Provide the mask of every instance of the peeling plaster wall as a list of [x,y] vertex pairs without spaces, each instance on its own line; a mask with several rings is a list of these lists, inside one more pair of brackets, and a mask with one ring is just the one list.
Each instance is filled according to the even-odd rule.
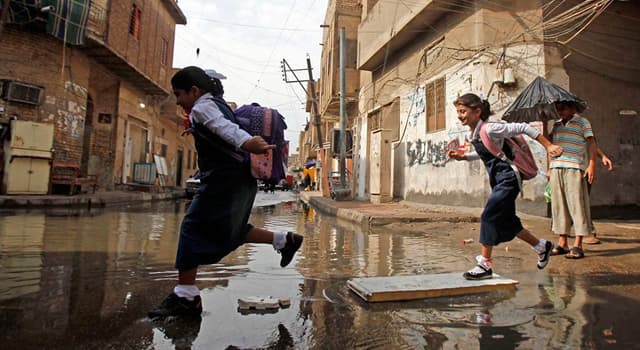
[[[453,205],[482,206],[490,191],[489,181],[483,164],[480,160],[471,162],[447,160],[447,143],[456,140],[462,145],[470,140],[471,132],[467,127],[463,127],[458,120],[453,102],[458,96],[470,92],[486,97],[494,79],[496,70],[492,60],[481,55],[476,58],[447,69],[428,83],[441,77],[445,77],[445,94],[446,130],[426,133],[426,116],[424,107],[432,102],[425,100],[424,84],[413,90],[398,90],[401,97],[401,130],[406,130],[403,141],[405,150],[404,195],[405,199],[414,201]],[[542,214],[546,208],[541,197],[546,183],[546,153],[543,147],[533,140],[528,140],[539,165],[539,174],[536,178],[525,183],[524,192],[520,205]],[[544,67],[539,56],[543,47],[535,45],[512,47],[507,50],[506,57],[531,57],[530,63],[513,67],[515,74],[521,81],[529,81],[539,74]],[[489,100],[495,113],[490,120],[500,120],[503,112],[513,101],[525,84],[520,83],[517,87],[505,89],[494,87]],[[540,122],[532,125],[542,128]]]
[[14,117],[23,120],[54,124],[54,159],[80,162],[83,146],[83,137],[86,109],[89,74],[89,59],[80,49],[68,47],[64,51],[66,58],[63,65],[63,47],[61,42],[52,36],[17,29],[8,25],[3,32],[2,47],[0,51],[0,79],[14,80],[44,87],[44,97],[41,105],[36,106],[0,100],[0,114],[5,118]]
[[[394,195],[412,201],[450,205],[483,206],[490,191],[487,173],[481,161],[467,162],[447,161],[447,143],[455,139],[462,145],[471,138],[470,130],[459,123],[453,102],[458,96],[468,92],[474,92],[486,97],[496,76],[496,62],[492,57],[500,56],[502,50],[498,50],[491,55],[480,55],[442,71],[437,75],[414,87],[399,83],[395,89],[384,90],[387,96],[400,96],[400,141],[393,143],[392,162],[395,171],[391,171]],[[515,99],[519,93],[535,76],[544,74],[544,51],[542,46],[531,44],[511,47],[506,50],[504,65],[512,67],[519,83],[514,86],[503,88],[494,86],[489,97],[495,115],[490,119],[499,121],[503,112]],[[539,166],[539,174],[535,179],[527,181],[519,205],[519,209],[543,215],[547,210],[542,196],[546,182],[546,154],[544,148],[535,141],[530,140],[530,144]],[[446,129],[427,133],[425,107],[430,102],[426,101],[425,84],[445,77],[445,96]],[[358,168],[357,198],[368,198],[367,180],[368,144],[367,125],[368,119],[366,115],[360,117],[357,125],[358,145],[357,156]],[[407,60],[397,66],[397,71],[409,71],[404,65],[412,65],[416,60]],[[542,128],[541,123],[533,123],[537,127]]]

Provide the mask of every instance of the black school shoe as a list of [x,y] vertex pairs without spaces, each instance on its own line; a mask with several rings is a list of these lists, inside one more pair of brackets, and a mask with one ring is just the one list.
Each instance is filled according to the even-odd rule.
[[153,318],[175,316],[199,316],[202,312],[202,305],[200,296],[197,296],[191,301],[186,298],[180,297],[173,293],[171,293],[168,297],[164,299],[160,305],[148,313],[148,318]]
[[280,266],[285,267],[291,262],[295,254],[300,247],[303,241],[303,236],[289,232],[287,234],[285,246],[279,250],[281,257]]
[[547,240],[545,246],[545,250],[544,252],[539,254],[538,257],[537,266],[540,270],[544,269],[547,265],[549,261],[549,257],[553,254],[552,253],[554,246],[552,242],[548,241]]

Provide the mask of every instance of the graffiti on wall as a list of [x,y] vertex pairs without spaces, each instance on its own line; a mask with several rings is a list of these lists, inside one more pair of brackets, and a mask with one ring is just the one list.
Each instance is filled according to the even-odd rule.
[[418,139],[415,144],[413,142],[409,141],[406,142],[407,166],[410,167],[420,164],[424,164],[423,161],[425,154],[424,141]]
[[407,141],[407,166],[410,167],[417,165],[431,164],[432,166],[441,167],[445,166],[448,159],[448,151],[451,146],[451,141],[439,141],[437,142],[429,140],[425,141],[419,139],[415,142]]
[[408,123],[410,126],[416,128],[418,120],[425,110],[425,91],[424,87],[418,87],[412,94],[407,97],[408,101],[409,109]]
[[445,166],[448,160],[448,151],[453,150],[461,152],[466,152],[470,149],[471,145],[468,139],[469,130],[466,128],[454,128],[447,131],[448,139],[441,141],[433,141],[429,140],[425,141],[419,139],[416,142],[406,141],[407,166],[411,167],[415,165],[431,164],[432,166],[441,167]]

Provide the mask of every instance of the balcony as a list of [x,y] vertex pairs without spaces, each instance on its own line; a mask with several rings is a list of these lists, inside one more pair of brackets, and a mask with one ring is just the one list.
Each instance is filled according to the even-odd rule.
[[447,13],[450,13],[449,7],[455,6],[455,1],[447,1],[429,0],[422,3],[415,1],[411,3],[410,7],[397,5],[396,1],[379,1],[369,12],[366,17],[361,23],[358,30],[358,69],[372,71],[384,63],[385,51],[394,52],[400,49],[418,35],[423,35],[426,29]]
[[150,77],[133,65],[128,62],[124,57],[110,47],[108,43],[108,10],[94,2],[92,2],[89,12],[89,16],[87,24],[87,38],[84,52],[90,57],[107,68],[121,79],[129,82],[139,89],[150,95],[157,95],[166,96],[171,93]]

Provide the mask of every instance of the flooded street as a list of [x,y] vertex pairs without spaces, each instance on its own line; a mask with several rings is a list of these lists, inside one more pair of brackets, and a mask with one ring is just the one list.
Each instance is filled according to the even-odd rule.
[[[78,212],[63,210],[47,213],[4,213],[0,218],[0,339],[5,349],[375,349],[638,349],[639,274],[583,276],[535,270],[533,255],[500,257],[500,274],[520,281],[516,291],[414,301],[367,304],[346,288],[346,280],[355,277],[461,272],[471,267],[478,249],[450,242],[449,231],[477,229],[477,223],[431,223],[427,232],[368,230],[320,214],[298,202],[291,193],[259,194],[259,204],[271,204],[284,200],[292,201],[255,208],[250,222],[269,229],[297,231],[305,236],[303,247],[289,267],[282,269],[278,264],[280,257],[270,245],[244,245],[216,265],[201,267],[198,277],[205,311],[200,322],[176,320],[157,323],[147,319],[146,312],[162,300],[175,286],[177,274],[173,267],[180,222],[188,201],[165,202]],[[271,312],[238,310],[238,297],[267,296],[291,299],[291,306]]]

